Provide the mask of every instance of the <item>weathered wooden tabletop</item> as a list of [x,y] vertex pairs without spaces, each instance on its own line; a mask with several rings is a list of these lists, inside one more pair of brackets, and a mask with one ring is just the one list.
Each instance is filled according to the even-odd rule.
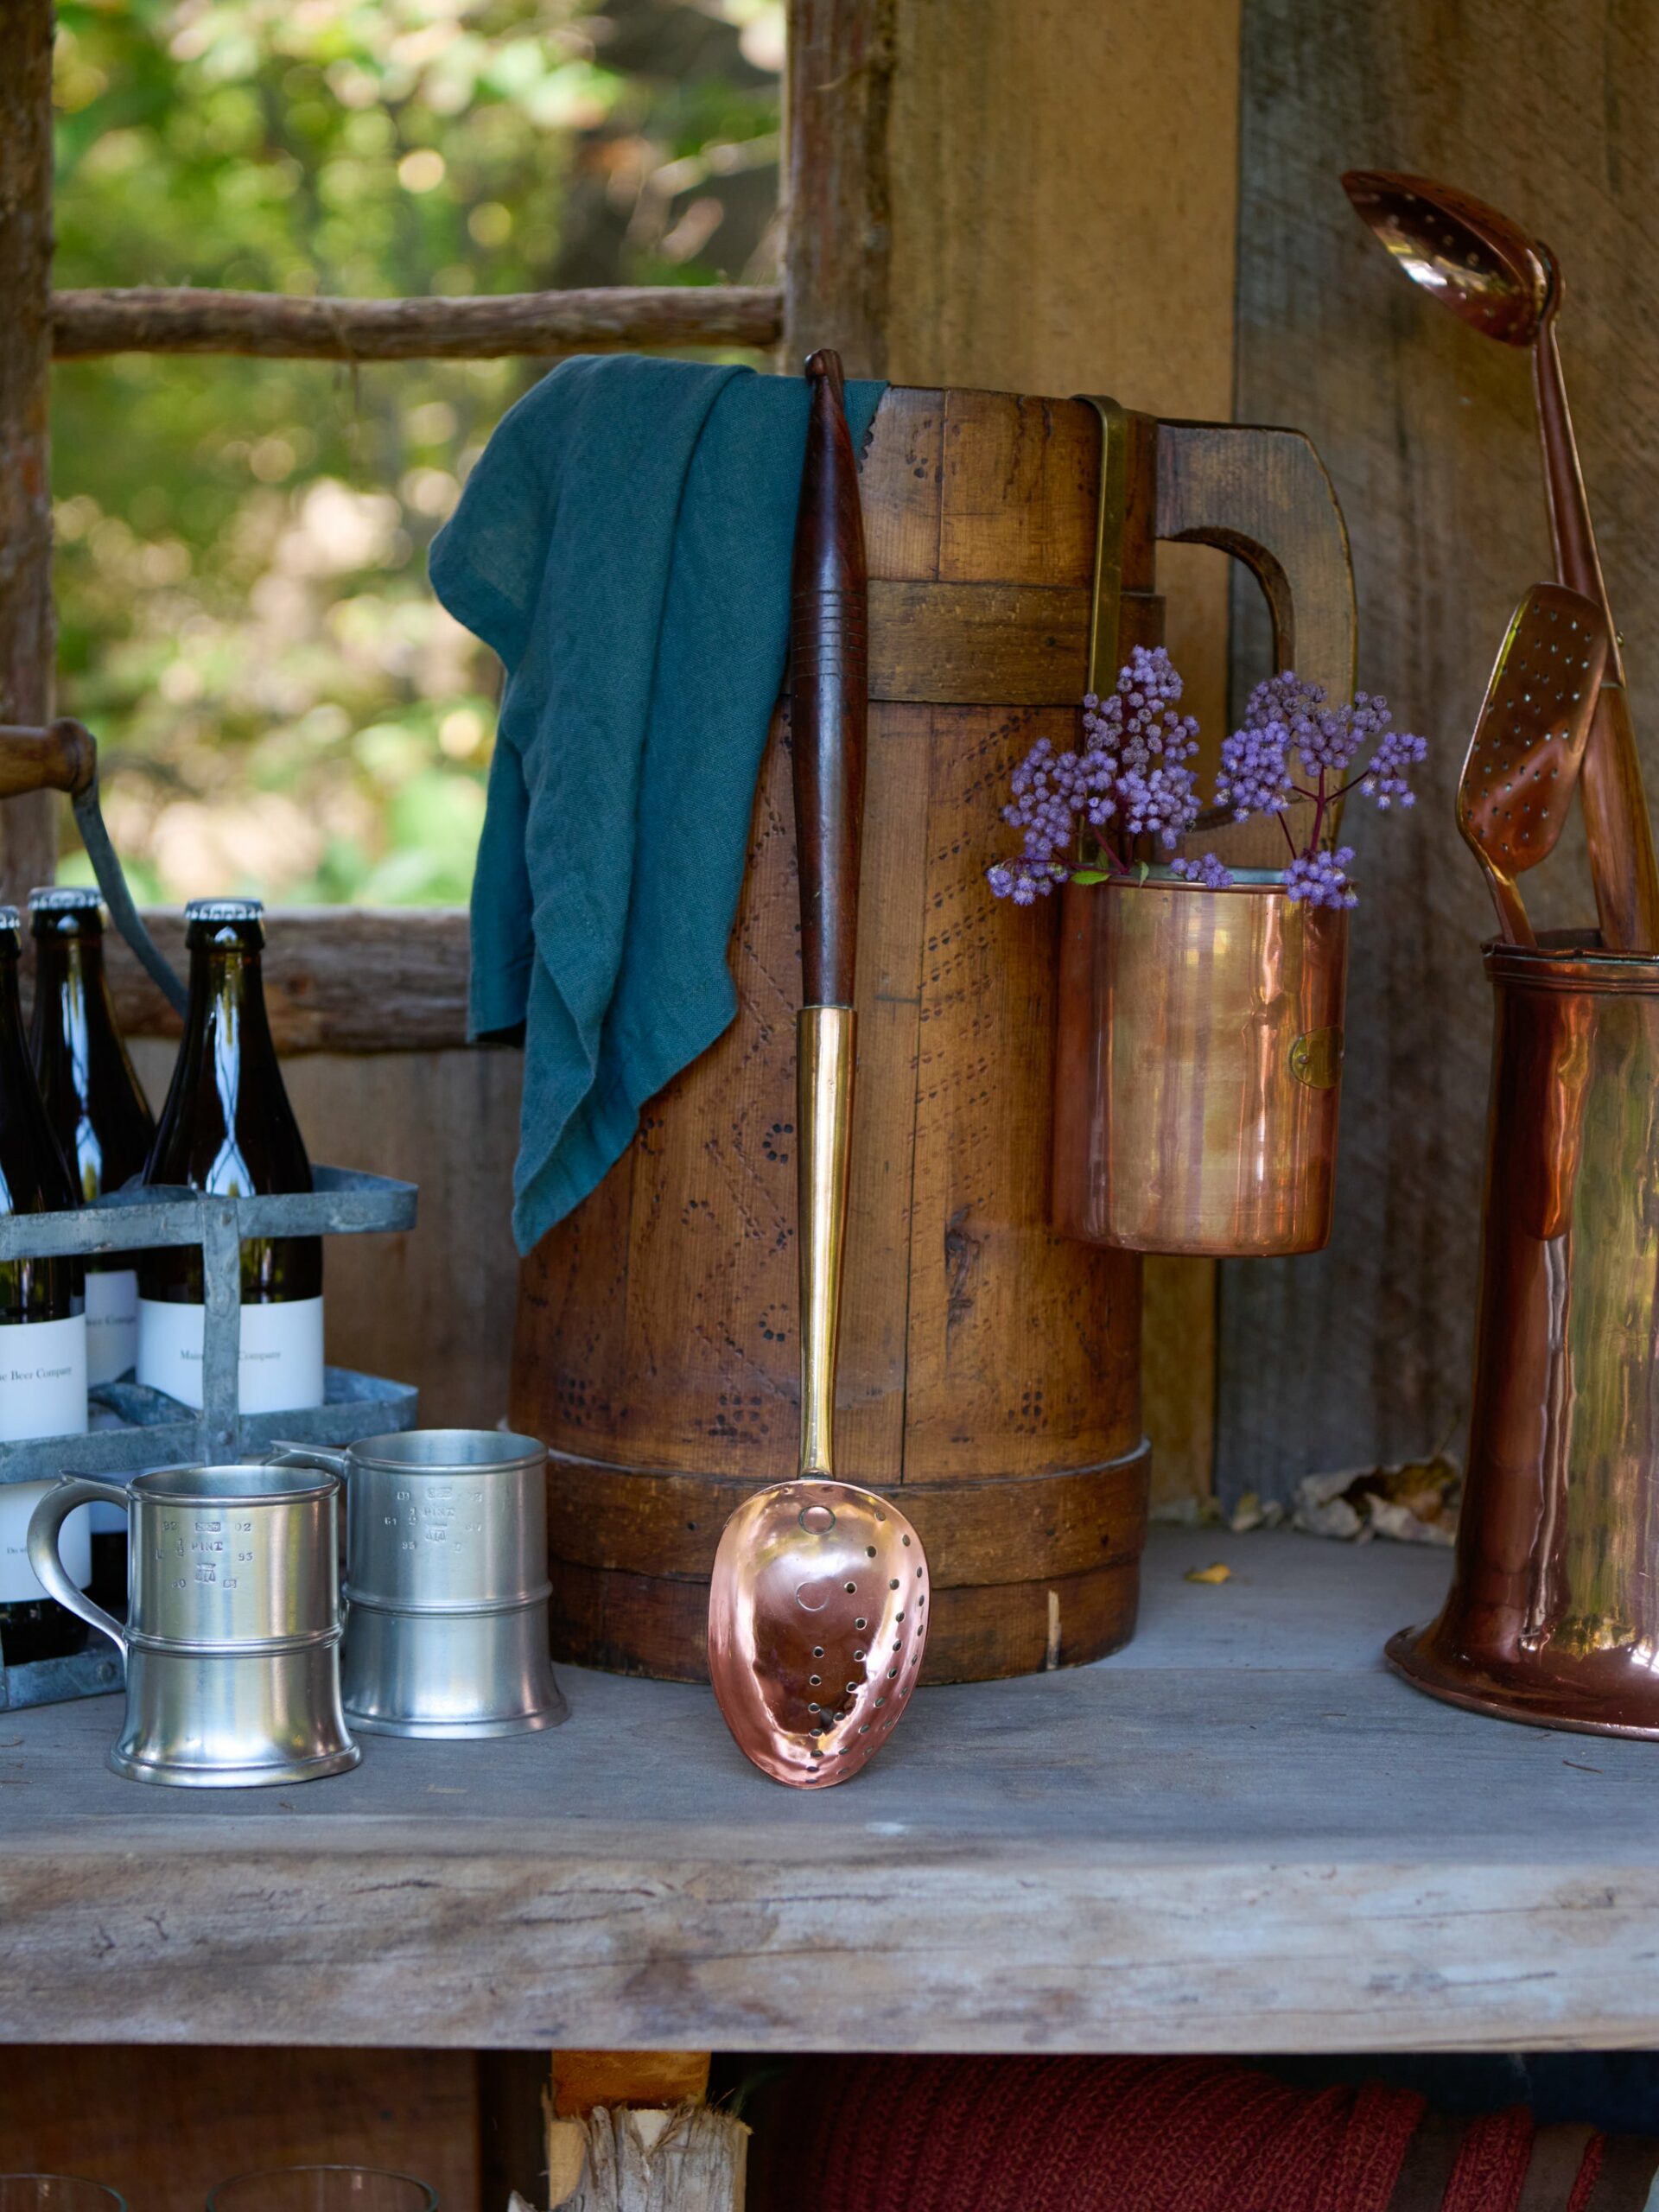
[[[746,1767],[704,1692],[566,1672],[572,1719],[548,1736],[453,1747],[372,1739],[357,1773],[295,1789],[206,1794],[133,1785],[103,1768],[117,1709],[108,1699],[0,1716],[0,2035],[8,2039],[696,2048],[1180,2050],[1659,2044],[1659,1747],[1497,1724],[1432,1703],[1382,1671],[1384,1633],[1434,1610],[1446,1554],[1378,1544],[1362,1551],[1294,1535],[1160,1532],[1148,1554],[1143,1630],[1127,1653],[1088,1670],[925,1693],[889,1748],[861,1779],[818,1798],[780,1789]],[[1184,1570],[1221,1559],[1234,1569],[1223,1586],[1189,1585]]]

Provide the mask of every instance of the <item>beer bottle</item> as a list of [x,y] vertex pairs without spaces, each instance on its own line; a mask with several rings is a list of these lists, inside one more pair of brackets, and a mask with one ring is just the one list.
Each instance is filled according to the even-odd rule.
[[[49,1122],[84,1203],[120,1187],[143,1170],[156,1132],[154,1120],[118,1028],[104,966],[102,910],[96,889],[63,887],[34,890],[29,907],[35,951],[35,986],[29,1039],[31,1053]],[[84,1262],[88,1384],[92,1388],[131,1374],[137,1358],[137,1255],[125,1253],[90,1257]],[[112,1505],[93,1504],[91,1513],[94,1599],[110,1610],[123,1611],[126,1594],[126,1516]],[[93,1408],[92,1427],[118,1426],[118,1416]]]
[[[72,1257],[0,1259],[0,1444],[86,1432],[87,1414],[86,1325],[79,1294],[79,1266]],[[17,909],[0,906],[0,1215],[63,1211],[78,1204],[74,1186],[47,1116],[27,1049],[18,988],[21,938]],[[85,1625],[46,1595],[29,1566],[25,1542],[29,1519],[48,1484],[0,1482],[0,1647],[8,1665],[65,1656],[82,1648]],[[66,1525],[65,1567],[83,1588],[91,1580],[90,1545],[85,1515],[78,1512]]]
[[[146,1172],[146,1181],[231,1197],[308,1192],[313,1186],[308,1159],[283,1085],[266,1014],[261,962],[264,935],[260,901],[245,899],[194,900],[186,908],[190,990],[183,1038]],[[242,1413],[284,1411],[321,1405],[324,1395],[321,1240],[264,1237],[242,1242],[239,1403]],[[189,1406],[201,1408],[205,1309],[201,1248],[188,1246],[150,1250],[139,1257],[137,1380]]]

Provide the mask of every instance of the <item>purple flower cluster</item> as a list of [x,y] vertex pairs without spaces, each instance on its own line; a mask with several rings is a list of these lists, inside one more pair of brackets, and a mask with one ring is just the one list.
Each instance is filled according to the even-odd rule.
[[1164,648],[1135,646],[1114,689],[1103,701],[1090,694],[1084,701],[1084,762],[1091,765],[1097,788],[1109,800],[1100,822],[1117,812],[1124,835],[1154,835],[1166,850],[1173,849],[1196,819],[1198,804],[1193,772],[1185,764],[1198,751],[1197,721],[1177,712],[1183,683]]
[[[1408,772],[1427,756],[1426,740],[1394,728],[1387,699],[1359,690],[1349,706],[1328,708],[1324,688],[1288,671],[1257,684],[1247,703],[1243,726],[1224,742],[1216,804],[1232,806],[1238,820],[1253,812],[1281,812],[1296,792],[1328,805],[1357,785],[1385,810],[1395,802],[1405,807],[1415,803],[1408,782]],[[1306,774],[1318,780],[1318,791],[1304,791],[1292,780],[1288,758],[1294,749]],[[1361,753],[1369,756],[1360,777],[1343,782],[1351,763]]]
[[1014,861],[996,864],[987,874],[995,895],[1012,897],[1016,904],[1028,905],[1067,879],[1071,870],[1064,856],[1073,845],[1075,820],[1084,796],[1084,756],[1065,750],[1058,753],[1046,737],[1034,745],[1011,779],[1012,800],[1002,810],[1002,819],[1023,831],[1023,854]]
[[1236,820],[1243,822],[1252,812],[1281,813],[1290,804],[1287,730],[1283,723],[1274,720],[1259,724],[1248,721],[1224,741],[1216,786],[1217,804],[1231,808]]
[[1125,865],[1106,841],[1109,830],[1123,840],[1145,835],[1172,850],[1198,816],[1198,798],[1189,760],[1198,750],[1197,723],[1177,712],[1182,683],[1163,649],[1135,647],[1112,693],[1103,699],[1091,694],[1084,701],[1084,748],[1078,753],[1056,752],[1048,739],[1039,740],[1013,776],[1011,803],[1002,809],[1003,820],[1023,832],[1023,852],[1017,859],[995,863],[987,872],[993,894],[1028,906],[1074,872],[1080,830],[1094,833],[1104,873]]
[[1293,901],[1306,900],[1309,905],[1337,908],[1355,906],[1358,898],[1344,871],[1354,857],[1353,849],[1344,846],[1334,850],[1320,850],[1294,857],[1282,873],[1288,898]]
[[1384,728],[1377,747],[1361,780],[1360,788],[1365,795],[1373,798],[1380,810],[1388,810],[1396,803],[1403,809],[1415,804],[1415,795],[1407,781],[1410,770],[1426,758],[1427,742],[1419,735],[1392,729],[1384,702],[1379,700],[1372,703],[1383,709]]
[[1234,876],[1213,851],[1207,851],[1196,859],[1179,858],[1170,863],[1171,874],[1183,880],[1198,884],[1200,887],[1210,890],[1220,890],[1232,887]]
[[[1087,883],[1130,874],[1135,838],[1149,839],[1164,853],[1173,852],[1198,817],[1198,802],[1191,759],[1198,751],[1198,723],[1178,711],[1183,684],[1163,648],[1135,647],[1110,695],[1084,700],[1082,751],[1057,753],[1047,738],[1039,741],[1015,772],[1003,819],[1023,832],[1022,855],[987,869],[993,893],[1028,906],[1076,874]],[[1292,856],[1281,877],[1290,897],[1316,905],[1352,907],[1357,897],[1345,873],[1353,850],[1328,849],[1332,809],[1357,788],[1384,810],[1414,804],[1408,776],[1428,750],[1422,737],[1395,730],[1386,699],[1360,691],[1348,705],[1330,707],[1324,688],[1287,671],[1259,683],[1250,695],[1241,727],[1224,740],[1215,801],[1240,822],[1256,813],[1279,817]],[[1208,890],[1226,889],[1234,880],[1216,854],[1171,861],[1172,875]],[[1312,808],[1306,836],[1299,849],[1286,817],[1299,798]]]

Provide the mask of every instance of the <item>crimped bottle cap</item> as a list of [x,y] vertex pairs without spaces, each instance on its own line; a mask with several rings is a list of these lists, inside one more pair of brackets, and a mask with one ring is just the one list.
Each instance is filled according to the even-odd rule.
[[263,900],[251,898],[194,899],[185,905],[186,923],[199,921],[212,923],[258,920],[263,917]]
[[53,886],[33,888],[28,895],[30,913],[97,912],[101,907],[101,894],[94,886]]

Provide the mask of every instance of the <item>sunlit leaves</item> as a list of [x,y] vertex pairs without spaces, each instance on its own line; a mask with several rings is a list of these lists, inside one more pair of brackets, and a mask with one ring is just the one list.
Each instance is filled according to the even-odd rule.
[[[429,364],[351,372],[321,364],[130,355],[60,369],[53,395],[62,697],[104,740],[111,824],[145,891],[169,895],[247,887],[289,898],[461,898],[465,893],[493,733],[493,664],[434,603],[424,581],[425,551],[495,420],[542,366],[525,363]],[[760,278],[777,184],[774,0],[60,0],[56,82],[60,285],[197,284],[306,294],[385,296],[524,290],[564,283]]]

